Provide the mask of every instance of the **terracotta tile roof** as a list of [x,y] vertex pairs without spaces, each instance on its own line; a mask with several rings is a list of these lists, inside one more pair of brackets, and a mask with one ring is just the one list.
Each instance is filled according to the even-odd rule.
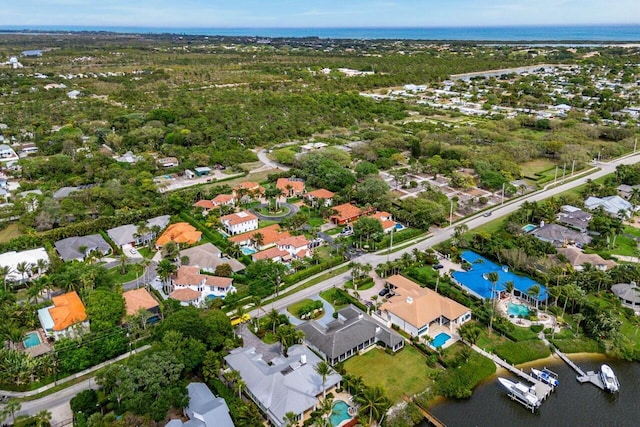
[[212,199],[211,201],[215,206],[225,204],[234,201],[234,197],[232,195],[224,194],[219,194],[219,195]]
[[301,250],[296,253],[296,257],[299,258],[305,258],[307,255],[307,250],[303,250],[305,249]]
[[273,259],[279,257],[284,260],[289,260],[291,257],[288,251],[279,249],[276,247],[272,247],[272,248],[256,253],[252,255],[252,260],[256,261],[268,259]]
[[169,296],[170,298],[175,299],[179,301],[186,302],[192,301],[197,299],[201,296],[200,292],[193,290],[189,288],[183,288],[173,291]]
[[348,221],[359,217],[362,213],[361,209],[349,203],[346,203],[341,205],[335,206],[332,209],[336,211],[336,214],[331,216],[331,218],[334,218],[340,221]]
[[240,212],[231,214],[220,217],[220,221],[224,224],[234,225],[259,219],[255,215],[247,211],[242,211]]
[[206,209],[212,209],[215,207],[211,200],[208,200],[204,199],[198,201],[191,206],[196,207],[198,207]]
[[392,313],[418,329],[443,316],[450,320],[455,320],[471,310],[467,307],[441,295],[428,288],[423,288],[414,282],[399,275],[394,275],[387,278],[386,282],[397,288],[394,291],[396,295],[392,297],[380,307],[380,309]]
[[232,285],[233,280],[232,278],[215,276],[203,275],[205,279],[205,284],[208,286],[213,286],[221,288],[226,288]]
[[62,331],[75,324],[85,321],[87,318],[86,310],[84,305],[75,291],[58,296],[52,298],[54,306],[49,309],[49,312],[54,322],[53,331]]
[[276,187],[286,193],[288,192],[287,186],[290,186],[293,193],[299,194],[303,193],[305,189],[305,185],[303,181],[293,180],[286,178],[278,178],[276,183]]
[[227,287],[231,285],[234,280],[231,278],[212,276],[199,273],[201,268],[192,266],[180,266],[173,281],[174,284],[180,286],[198,286],[204,282],[207,286]]
[[310,196],[314,198],[323,199],[330,199],[334,197],[335,193],[325,189],[320,189],[307,193],[307,196]]
[[157,239],[156,244],[157,246],[161,246],[171,241],[178,243],[184,243],[191,244],[196,243],[200,240],[202,233],[186,222],[179,222],[169,226],[161,236]]
[[301,247],[309,244],[309,241],[303,236],[290,236],[280,240],[276,243],[279,246],[291,246],[294,248],[299,248]]
[[126,313],[127,315],[131,315],[135,314],[138,310],[142,308],[148,310],[155,308],[159,306],[159,304],[148,291],[144,288],[138,288],[140,289],[131,290],[123,293],[123,297],[125,301]]
[[260,193],[264,192],[264,188],[261,186],[256,182],[250,182],[246,181],[248,182],[243,182],[234,187],[234,190],[241,190],[239,189],[248,190],[254,192],[260,192]]
[[260,233],[263,237],[263,241],[262,246],[274,244],[278,241],[286,237],[290,236],[288,231],[281,232],[279,224],[272,224],[272,225],[256,230],[241,234],[233,236],[228,239],[230,242],[237,243],[244,242],[251,239],[256,233]]

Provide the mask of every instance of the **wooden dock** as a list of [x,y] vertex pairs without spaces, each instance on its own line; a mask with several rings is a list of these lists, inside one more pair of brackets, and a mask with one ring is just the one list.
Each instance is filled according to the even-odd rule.
[[577,372],[577,380],[581,383],[590,383],[594,385],[603,390],[605,390],[604,382],[603,383],[599,372],[588,371],[586,373],[572,361],[563,353],[556,348],[555,353],[572,368]]
[[499,366],[507,370],[513,374],[533,384],[536,396],[541,401],[545,400],[551,393],[554,389],[553,387],[541,381],[529,374],[491,353],[485,351],[474,345],[472,348],[481,354],[490,359]]
[[407,396],[405,395],[404,394],[403,399],[408,402],[412,401],[414,404],[419,410],[424,417],[429,423],[435,427],[446,427],[446,425],[438,419],[432,414],[427,410],[423,408],[414,401]]

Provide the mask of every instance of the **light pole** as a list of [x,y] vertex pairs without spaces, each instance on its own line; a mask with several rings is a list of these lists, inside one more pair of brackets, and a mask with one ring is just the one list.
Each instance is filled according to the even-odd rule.
[[507,184],[503,182],[502,187],[502,192],[501,203],[501,207],[504,203],[505,189],[505,184]]
[[575,160],[573,160],[572,165],[571,177],[572,176],[573,176],[575,168]]
[[449,219],[450,224],[449,227],[453,226],[452,225],[453,206],[453,201],[454,200],[450,199],[450,214]]

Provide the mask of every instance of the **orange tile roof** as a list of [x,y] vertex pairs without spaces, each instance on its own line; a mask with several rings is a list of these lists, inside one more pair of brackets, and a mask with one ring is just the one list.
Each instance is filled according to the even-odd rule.
[[175,278],[172,282],[176,285],[183,286],[195,286],[200,285],[203,281],[207,286],[228,287],[232,284],[233,279],[224,277],[212,276],[201,274],[199,267],[189,266],[181,266],[178,270]]
[[284,192],[288,192],[287,186],[290,186],[293,193],[303,193],[305,189],[305,185],[303,181],[291,180],[287,178],[278,178],[276,183],[276,187]]
[[309,241],[303,236],[290,236],[279,240],[276,244],[279,246],[291,246],[294,248],[298,248],[309,244]]
[[272,225],[256,230],[233,236],[228,239],[230,242],[237,243],[243,242],[251,239],[257,233],[262,234],[263,238],[262,246],[274,244],[279,240],[286,237],[290,236],[288,231],[281,232],[279,224],[272,224]]
[[131,290],[123,293],[123,297],[125,301],[126,313],[128,315],[132,315],[142,308],[148,310],[155,308],[159,306],[159,304],[148,291],[144,288],[138,288],[140,289]]
[[325,189],[320,189],[313,191],[306,194],[314,198],[323,199],[330,199],[334,197],[335,193]]
[[200,292],[193,290],[189,288],[183,288],[173,291],[169,296],[170,298],[178,300],[183,302],[187,302],[192,301],[197,299],[201,296]]
[[348,221],[356,218],[360,216],[362,212],[360,208],[349,203],[344,204],[340,205],[331,208],[336,211],[336,214],[331,216],[331,218],[335,218],[341,221]]
[[211,200],[211,201],[215,206],[228,203],[234,200],[234,198],[232,195],[224,194],[220,194]]
[[204,199],[198,201],[191,206],[196,207],[198,207],[206,209],[212,209],[215,207],[211,200],[208,200]]
[[252,260],[256,261],[268,259],[273,259],[279,257],[284,260],[290,259],[290,255],[288,251],[278,249],[277,247],[272,247],[272,248],[256,253],[252,255]]
[[235,187],[234,186],[234,190],[238,191],[236,190],[242,189],[251,191],[256,192],[264,192],[264,188],[258,183],[256,182],[252,182],[246,181],[248,182],[242,182]]
[[423,288],[414,282],[399,275],[394,275],[387,278],[386,282],[395,287],[394,291],[396,295],[392,297],[380,307],[381,310],[390,312],[402,319],[416,328],[420,328],[443,316],[450,320],[455,320],[471,310],[469,308],[437,293],[429,288]]
[[179,222],[169,226],[161,236],[157,239],[156,244],[157,246],[161,246],[171,241],[178,243],[182,243],[193,244],[198,242],[201,238],[202,233],[186,222]]
[[54,322],[53,331],[62,331],[75,324],[85,321],[87,318],[86,310],[84,305],[75,291],[58,296],[52,298],[54,306],[49,309],[49,312]]
[[220,221],[224,224],[234,225],[243,223],[258,219],[258,217],[251,213],[247,211],[242,211],[240,212],[227,215],[220,217]]

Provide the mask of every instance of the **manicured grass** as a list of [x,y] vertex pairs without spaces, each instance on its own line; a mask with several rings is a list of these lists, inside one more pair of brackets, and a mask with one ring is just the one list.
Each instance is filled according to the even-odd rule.
[[148,247],[142,247],[137,249],[140,254],[141,255],[145,258],[152,258],[154,254],[155,256],[155,251],[151,251]]
[[624,229],[624,233],[632,235],[632,236],[640,238],[640,229],[630,226],[626,226]]
[[434,270],[432,266],[426,266],[422,267],[416,268],[411,269],[413,276],[414,272],[422,279],[420,281],[426,284],[431,283],[435,284],[438,276],[438,271]]
[[[438,376],[435,386],[436,392],[443,396],[453,398],[466,398],[471,397],[473,388],[484,379],[496,372],[496,365],[489,359],[470,349],[465,349],[465,345],[461,343],[456,343],[455,345],[447,349],[445,358],[449,368]],[[468,359],[459,360],[463,350],[468,352]]]
[[541,340],[530,340],[526,341],[514,342],[508,341],[495,347],[494,352],[500,357],[513,364],[519,364],[547,357],[551,354],[549,349]]
[[338,234],[342,231],[342,227],[336,227],[331,229],[330,229],[326,231],[327,234],[333,236],[337,235]]
[[[287,307],[287,311],[292,315],[298,318],[298,314],[301,308],[302,308],[306,305],[314,302],[314,300],[309,299],[306,299],[299,301],[290,305]],[[319,317],[323,315],[323,313],[321,313],[316,317]]]
[[11,223],[4,229],[0,230],[0,243],[8,242],[12,239],[23,235],[19,228],[18,224]]
[[[370,289],[375,285],[373,278],[369,277],[368,279],[364,279],[362,278],[358,279],[358,282],[357,291],[362,291]],[[347,289],[355,289],[354,285],[352,280],[350,280],[345,283],[344,287]]]
[[278,210],[277,211],[273,211],[268,208],[262,208],[258,210],[259,213],[264,216],[271,217],[280,217],[285,215],[289,213],[290,209],[286,206],[280,206]]
[[364,383],[370,387],[379,386],[383,388],[387,396],[392,402],[397,403],[401,401],[404,394],[411,396],[422,391],[433,383],[431,377],[436,369],[427,367],[425,356],[416,349],[410,346],[406,346],[403,350],[393,355],[387,354],[384,350],[377,348],[358,356],[352,357],[344,363],[344,368],[348,373],[357,377],[362,377]]
[[620,235],[616,237],[615,243],[615,247],[609,249],[605,249],[597,251],[588,250],[589,253],[596,252],[603,256],[620,255],[633,257],[638,255],[638,243],[633,239],[624,235]]
[[138,264],[126,264],[126,273],[121,275],[121,267],[119,266],[109,269],[112,275],[118,283],[125,283],[142,277],[144,273],[142,266]]
[[330,289],[320,292],[320,297],[331,304],[335,310],[339,310],[349,305],[346,301],[342,304],[336,304],[342,301],[337,295],[338,289],[334,288],[330,288]]
[[322,226],[325,222],[325,220],[323,218],[319,217],[310,217],[307,222],[310,226],[314,227],[318,227]]
[[496,219],[476,228],[471,232],[467,234],[470,238],[473,234],[483,232],[483,233],[492,234],[496,233],[502,230],[506,224],[507,218],[498,218]]

